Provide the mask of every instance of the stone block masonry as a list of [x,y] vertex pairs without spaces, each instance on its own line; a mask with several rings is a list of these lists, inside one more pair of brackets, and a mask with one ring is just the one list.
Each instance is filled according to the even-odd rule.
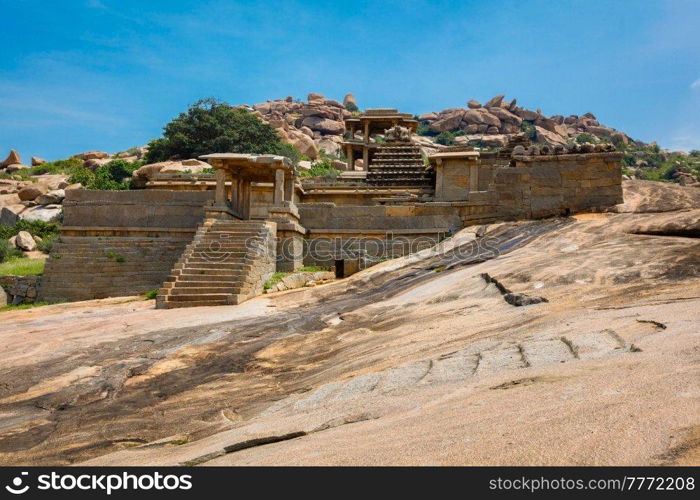
[[602,211],[622,202],[621,167],[620,160],[623,153],[596,153],[530,156],[513,156],[514,167],[496,169],[496,180],[498,203],[505,214],[521,218],[538,218],[587,211]]
[[197,227],[204,219],[204,206],[214,195],[210,192],[187,191],[89,191],[69,190],[64,201],[64,225],[47,262],[37,300],[53,302],[82,300],[139,294],[160,288],[175,263],[193,236]]
[[6,304],[3,304],[0,300],[0,306],[7,305],[17,305],[25,303],[31,303],[35,301],[37,297],[37,292],[41,282],[41,277],[37,276],[22,276],[6,275],[0,277],[0,286],[6,294],[5,298]]

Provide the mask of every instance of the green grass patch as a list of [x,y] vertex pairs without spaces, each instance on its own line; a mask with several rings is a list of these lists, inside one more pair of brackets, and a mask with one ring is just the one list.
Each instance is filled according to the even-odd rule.
[[266,290],[270,289],[279,282],[286,276],[290,274],[292,274],[288,272],[275,272],[264,284],[264,289]]
[[304,266],[293,272],[276,272],[265,282],[264,287],[265,290],[271,289],[273,287],[278,283],[286,276],[293,274],[304,272],[311,272],[328,271],[331,269],[327,267],[317,266]]
[[156,297],[159,293],[159,289],[154,289],[149,291],[144,295],[146,300],[152,300],[156,298]]
[[126,258],[122,255],[114,252],[115,251],[109,250],[105,252],[106,257],[107,257],[114,260],[119,263],[121,263],[126,262]]
[[45,259],[36,259],[20,258],[14,257],[5,262],[0,265],[0,275],[13,275],[20,276],[39,275],[43,274],[45,263]]
[[31,303],[25,303],[17,305],[9,305],[0,307],[0,312],[19,310],[28,309],[49,305],[49,302],[35,302]]

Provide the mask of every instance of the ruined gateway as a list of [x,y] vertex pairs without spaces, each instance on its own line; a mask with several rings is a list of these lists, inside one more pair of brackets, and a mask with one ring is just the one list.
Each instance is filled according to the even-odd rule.
[[[442,152],[419,170],[396,167],[385,148],[413,146],[369,143],[350,136],[345,143],[369,168],[345,172],[336,180],[301,181],[284,158],[216,154],[208,158],[216,170],[217,181],[161,177],[149,190],[127,193],[71,192],[57,258],[50,262],[45,294],[85,300],[4,313],[0,341],[3,347],[0,442],[0,464],[180,465],[369,465],[392,464],[591,465],[698,464],[700,409],[697,344],[700,303],[700,189],[652,182],[620,180],[617,154],[605,151],[543,152],[512,145],[512,150],[492,155],[462,150]],[[250,288],[226,300],[240,305],[206,307],[172,308],[171,296],[212,294],[171,294],[189,280],[175,279],[161,289],[160,306],[130,295],[186,275],[188,268],[221,272],[221,268],[194,267],[198,244],[213,234],[244,234],[254,231],[260,258],[247,268],[229,267],[228,276],[251,276]],[[360,257],[372,265],[346,279],[315,287],[257,296],[259,280],[274,268],[292,269],[316,255],[306,250],[317,243],[361,237],[390,247],[397,257],[377,263],[366,253],[337,254],[332,246],[320,263]],[[109,249],[124,256],[124,263],[106,258],[88,269],[79,267]],[[412,241],[435,239],[440,243],[410,254]],[[236,266],[214,253],[198,264]],[[232,255],[240,255],[232,238],[219,238]]]

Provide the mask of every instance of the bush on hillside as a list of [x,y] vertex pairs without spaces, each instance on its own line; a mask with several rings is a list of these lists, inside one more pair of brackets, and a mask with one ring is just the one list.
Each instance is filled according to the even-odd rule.
[[318,160],[312,164],[310,169],[300,171],[299,175],[302,177],[334,179],[341,173],[333,165],[334,158],[328,155],[322,150],[319,160]]
[[60,226],[57,222],[45,222],[38,220],[34,221],[20,220],[12,226],[0,226],[0,240],[6,240],[16,235],[21,231],[26,231],[34,236],[38,236],[43,239],[49,236],[58,234]]
[[23,253],[18,249],[11,245],[8,239],[0,238],[0,263],[5,262],[13,258],[23,257]]
[[264,123],[254,115],[243,109],[234,109],[228,104],[212,98],[206,98],[198,101],[191,106],[186,113],[182,113],[164,127],[163,137],[150,142],[145,162],[150,163],[169,160],[174,157],[183,158],[196,158],[202,155],[220,152],[263,154],[277,154],[287,156],[294,161],[298,161],[300,155],[291,145],[282,143],[273,127]]
[[449,131],[445,131],[438,134],[435,141],[439,144],[449,146],[454,144],[455,133]]
[[86,189],[103,190],[122,190],[131,189],[132,186],[131,179],[132,172],[144,164],[140,161],[131,162],[121,159],[116,159],[99,166],[94,172],[82,166],[73,169],[67,182],[74,183],[81,183]]
[[535,127],[531,122],[522,121],[520,128],[526,138],[531,142],[537,142],[538,137],[537,136],[537,132]]

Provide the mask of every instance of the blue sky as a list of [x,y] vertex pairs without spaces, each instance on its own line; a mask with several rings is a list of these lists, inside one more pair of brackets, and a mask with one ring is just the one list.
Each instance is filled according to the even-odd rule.
[[53,160],[89,149],[117,152],[159,136],[165,123],[200,97],[214,96],[234,104],[255,103],[290,95],[304,99],[311,90],[338,99],[353,91],[361,107],[396,107],[405,112],[418,113],[462,106],[472,97],[483,101],[500,92],[517,99],[522,106],[549,114],[582,114],[590,110],[604,123],[645,141],[655,140],[671,149],[700,149],[700,0],[419,1],[295,1],[267,2],[156,0],[0,0],[4,22],[0,35],[0,155],[15,147],[27,162],[31,154]]

